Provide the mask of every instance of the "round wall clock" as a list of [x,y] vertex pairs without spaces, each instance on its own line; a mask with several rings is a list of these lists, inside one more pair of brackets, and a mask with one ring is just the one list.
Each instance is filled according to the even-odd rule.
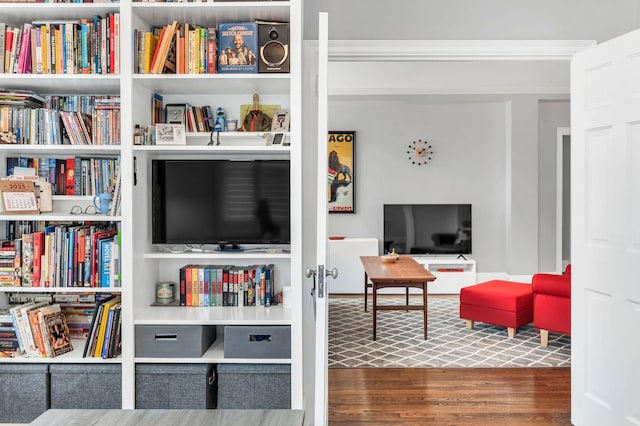
[[426,165],[432,158],[433,151],[432,150],[432,145],[425,140],[421,139],[416,140],[418,141],[413,141],[408,147],[407,153],[408,159],[412,164],[417,165]]

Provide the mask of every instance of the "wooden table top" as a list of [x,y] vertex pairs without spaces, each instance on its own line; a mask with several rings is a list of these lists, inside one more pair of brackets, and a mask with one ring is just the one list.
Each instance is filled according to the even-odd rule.
[[371,281],[375,283],[380,282],[391,283],[395,282],[402,283],[420,283],[433,281],[437,278],[422,265],[409,256],[400,256],[396,262],[387,263],[382,261],[380,256],[361,256],[360,258],[366,273]]

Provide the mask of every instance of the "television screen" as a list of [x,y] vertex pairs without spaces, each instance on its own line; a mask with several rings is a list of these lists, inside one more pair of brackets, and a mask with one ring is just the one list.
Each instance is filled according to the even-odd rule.
[[471,213],[471,204],[384,204],[384,247],[385,253],[395,249],[395,253],[406,254],[471,254],[472,250]]
[[290,243],[290,164],[288,160],[261,160],[243,161],[221,160],[152,160],[152,243],[157,244],[281,244]]

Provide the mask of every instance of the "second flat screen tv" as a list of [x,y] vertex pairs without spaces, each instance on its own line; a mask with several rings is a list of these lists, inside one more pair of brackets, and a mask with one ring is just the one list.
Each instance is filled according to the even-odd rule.
[[472,254],[471,204],[384,204],[384,252],[391,252],[394,248],[396,253],[405,254],[446,254],[451,255]]
[[152,160],[152,243],[157,244],[219,244],[223,246],[242,244],[290,244],[290,164],[288,160],[261,160],[243,161],[221,160]]

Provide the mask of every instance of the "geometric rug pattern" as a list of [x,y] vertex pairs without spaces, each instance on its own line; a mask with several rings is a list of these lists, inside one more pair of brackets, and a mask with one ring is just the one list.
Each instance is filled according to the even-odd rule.
[[[465,320],[459,318],[459,297],[428,297],[428,339],[424,341],[422,311],[379,311],[377,319],[377,341],[372,341],[372,318],[370,297],[368,312],[364,311],[363,298],[344,298],[332,296],[329,300],[329,368],[355,367],[389,368],[468,367],[571,367],[571,340],[569,335],[549,333],[548,348],[540,347],[540,332],[529,324],[518,329],[513,339],[508,339],[506,328],[475,321],[474,330],[467,329]],[[404,304],[404,295],[393,297],[378,297],[378,304]],[[415,304],[421,304],[421,297],[415,299]]]

